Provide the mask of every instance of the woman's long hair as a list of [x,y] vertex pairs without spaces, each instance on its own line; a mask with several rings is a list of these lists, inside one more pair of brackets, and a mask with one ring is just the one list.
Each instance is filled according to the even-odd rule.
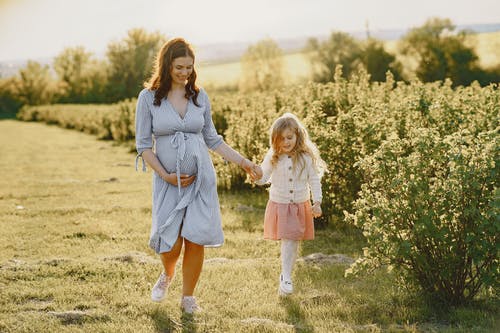
[[[181,38],[174,38],[165,43],[161,48],[155,59],[154,72],[149,80],[143,86],[153,91],[155,91],[153,104],[157,106],[161,105],[161,100],[166,97],[172,86],[171,70],[174,59],[187,56],[192,58],[194,63],[195,57],[194,52],[190,44]],[[192,72],[188,78],[188,82],[185,86],[185,97],[188,99],[192,99],[195,105],[199,106],[197,99],[199,93],[199,89],[196,85],[197,74],[193,66]]]
[[280,152],[280,146],[283,139],[282,134],[288,128],[296,134],[296,143],[292,151],[288,153],[292,158],[294,168],[299,168],[299,174],[302,172],[305,166],[304,155],[306,154],[310,156],[312,160],[313,166],[321,178],[326,171],[327,173],[327,166],[320,156],[319,151],[314,143],[310,139],[307,130],[296,116],[291,113],[286,113],[274,121],[270,131],[270,144],[273,150],[273,155],[271,161],[272,166],[275,167],[282,152]]

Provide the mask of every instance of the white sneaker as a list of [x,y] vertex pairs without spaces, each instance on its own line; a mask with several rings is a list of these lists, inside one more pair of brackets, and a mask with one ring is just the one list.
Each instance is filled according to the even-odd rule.
[[160,302],[165,298],[166,294],[167,291],[170,284],[170,280],[167,275],[163,272],[162,272],[153,288],[152,287],[151,297],[152,301],[156,302]]
[[293,294],[293,284],[291,280],[285,280],[282,274],[280,274],[279,294],[281,296],[286,296],[291,294],[292,292]]
[[201,312],[201,309],[196,302],[196,298],[193,296],[183,296],[182,299],[181,303],[181,307],[184,312],[188,314],[192,314],[194,313]]

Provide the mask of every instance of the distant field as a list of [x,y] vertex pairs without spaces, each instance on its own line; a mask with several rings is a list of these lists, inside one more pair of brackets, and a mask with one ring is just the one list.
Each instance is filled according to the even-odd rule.
[[[198,76],[203,85],[226,86],[237,85],[241,74],[241,65],[239,61],[204,66],[202,65],[198,67]],[[287,81],[295,83],[305,78],[309,78],[310,74],[310,64],[306,54],[298,52],[299,53],[286,54],[284,57],[285,77]]]
[[[237,85],[241,74],[241,65],[239,61],[211,65],[200,65],[198,68],[199,79],[202,85],[210,85],[218,87],[223,86],[232,86]],[[481,66],[486,67],[491,67],[500,64],[500,32],[492,32],[490,33],[483,33],[471,36],[471,43],[475,46],[480,59]],[[305,78],[309,78],[311,74],[311,69],[310,62],[306,53],[298,52],[296,53],[287,54],[284,56],[285,70],[285,77],[288,82],[296,83]],[[394,54],[398,54],[397,49],[397,41],[385,41],[386,50]]]
[[476,44],[476,49],[480,59],[480,64],[485,67],[492,67],[500,64],[500,32],[493,32],[489,33],[484,33],[472,36],[472,42]]

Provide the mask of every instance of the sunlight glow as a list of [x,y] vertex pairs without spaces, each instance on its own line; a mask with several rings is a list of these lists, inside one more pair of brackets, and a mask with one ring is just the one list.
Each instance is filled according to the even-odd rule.
[[270,0],[237,1],[233,0],[193,0],[189,1],[157,0],[20,0],[16,1],[0,0],[0,61],[9,59],[47,57],[55,55],[65,47],[81,45],[93,52],[103,55],[109,42],[123,38],[129,29],[139,27],[152,31],[159,31],[169,37],[181,36],[196,44],[254,41],[267,37],[275,39],[327,35],[333,30],[354,31],[364,31],[367,22],[372,31],[384,29],[404,29],[423,24],[431,16],[449,17],[455,24],[478,23],[500,23],[500,0],[477,0],[472,3],[467,0],[428,0],[412,1],[390,0]]

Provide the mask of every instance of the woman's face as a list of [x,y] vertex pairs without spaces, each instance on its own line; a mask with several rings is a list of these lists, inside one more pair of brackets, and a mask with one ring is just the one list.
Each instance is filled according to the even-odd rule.
[[294,130],[290,128],[286,128],[281,134],[280,151],[282,153],[289,153],[294,149],[296,144],[297,138],[296,134]]
[[172,78],[172,83],[175,85],[180,85],[184,86],[187,80],[191,74],[193,70],[194,63],[194,59],[188,56],[180,57],[176,58],[172,61],[172,65],[170,74]]

